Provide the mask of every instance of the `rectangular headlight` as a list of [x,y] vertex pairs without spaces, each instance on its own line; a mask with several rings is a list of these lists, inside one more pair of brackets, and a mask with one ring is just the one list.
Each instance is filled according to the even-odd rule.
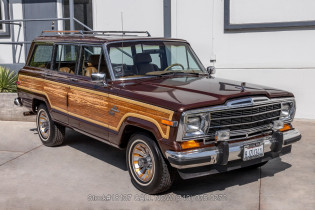
[[201,120],[200,116],[197,116],[193,117],[189,117],[187,118],[186,127],[186,132],[192,132],[200,130],[201,126]]
[[201,114],[197,114],[189,115],[185,117],[184,125],[185,131],[184,129],[185,135],[183,136],[190,137],[191,137],[203,135],[205,134],[205,132],[207,121],[206,116],[207,118],[207,114],[199,113]]
[[295,101],[291,101],[287,102],[283,102],[281,105],[281,111],[280,120],[287,122],[287,121],[291,122],[293,120],[295,113],[296,110]]

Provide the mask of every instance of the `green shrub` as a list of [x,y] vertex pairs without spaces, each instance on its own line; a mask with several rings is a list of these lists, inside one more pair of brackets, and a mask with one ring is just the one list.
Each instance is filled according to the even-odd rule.
[[0,65],[0,92],[16,92],[17,90],[16,81],[17,83],[17,74],[13,71],[12,71],[7,68],[1,67]]

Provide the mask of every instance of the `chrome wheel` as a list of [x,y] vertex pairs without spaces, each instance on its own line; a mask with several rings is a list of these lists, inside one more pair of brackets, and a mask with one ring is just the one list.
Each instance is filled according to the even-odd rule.
[[144,184],[149,184],[152,179],[154,174],[155,166],[152,152],[148,145],[142,142],[133,142],[135,143],[131,154],[131,163],[133,171],[137,178],[139,180]]
[[45,141],[49,138],[50,132],[50,121],[48,115],[45,110],[40,110],[40,113],[38,115],[38,126],[40,134],[41,135],[43,140]]

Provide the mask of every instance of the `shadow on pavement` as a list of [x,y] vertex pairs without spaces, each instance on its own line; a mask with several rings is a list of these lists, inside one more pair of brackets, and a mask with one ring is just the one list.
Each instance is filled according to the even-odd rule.
[[260,168],[253,169],[247,168],[239,169],[223,173],[210,175],[204,177],[187,180],[181,180],[173,185],[171,191],[178,195],[185,196],[189,195],[190,196],[198,195],[215,191],[222,191],[230,187],[240,185],[238,186],[244,185],[258,181],[261,178],[273,176],[278,173],[287,169],[292,165],[282,161],[281,158],[277,158],[270,161],[265,165]]
[[[187,180],[179,180],[173,184],[172,188],[167,193],[173,192],[175,194],[182,196],[193,196],[216,191],[222,191],[230,187],[240,185],[238,186],[244,185],[258,181],[261,178],[272,176],[291,167],[291,164],[282,161],[281,158],[277,158],[270,161],[265,165],[260,168],[254,169],[245,168],[218,174]],[[107,144],[91,138],[70,129],[66,129],[66,136],[64,144],[112,165],[122,170],[127,171],[125,160],[125,152]],[[129,176],[127,172],[125,176]]]
[[125,151],[121,150],[102,142],[81,134],[71,129],[67,129],[66,131],[66,135],[64,144],[80,151],[96,158],[114,166],[125,171],[127,171],[125,159]]

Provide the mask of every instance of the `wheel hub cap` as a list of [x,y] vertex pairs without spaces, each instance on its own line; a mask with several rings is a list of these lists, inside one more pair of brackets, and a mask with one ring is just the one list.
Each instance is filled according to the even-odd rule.
[[46,112],[42,110],[41,111],[39,114],[39,117],[38,121],[39,131],[44,140],[47,139],[48,139],[50,132],[50,124],[48,116]]
[[152,179],[154,171],[154,165],[153,161],[151,157],[153,156],[151,151],[150,148],[146,145],[142,143],[138,143],[134,148],[132,152],[132,166],[134,173],[137,177],[139,179],[143,182],[147,183],[148,182]]

